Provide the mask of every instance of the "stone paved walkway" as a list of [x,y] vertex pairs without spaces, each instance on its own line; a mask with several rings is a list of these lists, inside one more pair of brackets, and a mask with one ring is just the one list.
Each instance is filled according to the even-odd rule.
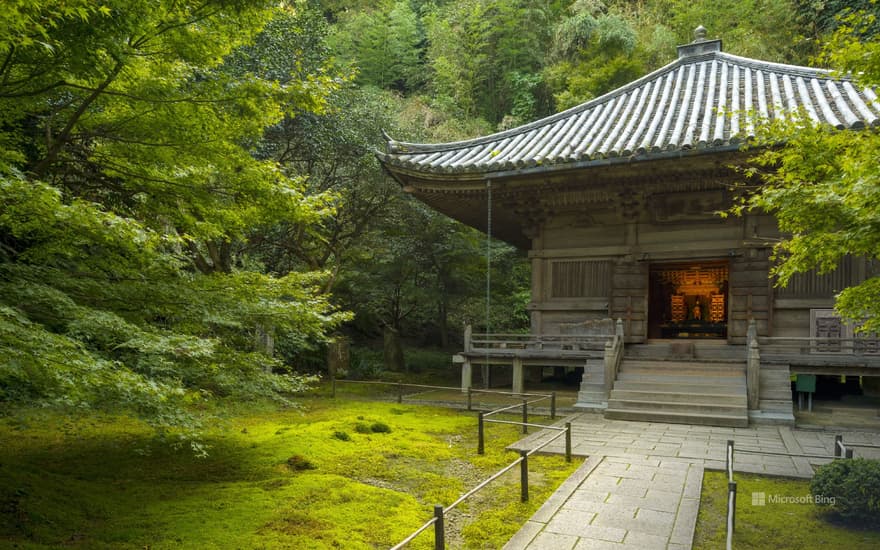
[[[780,455],[794,454],[824,457],[833,455],[834,434],[842,433],[845,443],[880,445],[880,433],[860,431],[832,431],[800,430],[782,426],[764,426],[733,428],[607,420],[596,414],[585,413],[568,417],[557,424],[572,422],[572,454],[590,457],[550,498],[505,546],[506,550],[668,549],[673,550],[691,549],[704,469],[724,470],[727,440],[734,440],[735,453],[734,471],[807,478],[812,476],[814,466],[829,462],[831,458],[799,458]],[[514,449],[531,449],[556,433],[539,432],[516,443]],[[856,455],[880,459],[880,449],[856,449]],[[561,437],[545,448],[545,452],[564,453]]]

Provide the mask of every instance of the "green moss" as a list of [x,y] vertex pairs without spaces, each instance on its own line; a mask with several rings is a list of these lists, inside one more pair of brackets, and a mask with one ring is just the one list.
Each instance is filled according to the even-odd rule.
[[369,425],[363,422],[357,422],[354,427],[354,430],[358,433],[363,434],[367,434],[371,433],[371,429],[370,429]]
[[[487,429],[486,456],[476,456],[476,422],[473,415],[444,409],[370,402],[350,402],[319,398],[304,400],[301,408],[280,410],[272,405],[228,403],[207,438],[210,455],[203,459],[154,439],[150,428],[121,416],[66,416],[29,410],[0,418],[0,547],[46,548],[63,546],[77,548],[362,548],[391,547],[430,518],[433,504],[447,504],[517,456],[502,449],[521,436],[514,426],[493,425]],[[492,540],[491,547],[501,546],[560,480],[575,468],[558,457],[534,458],[533,472],[549,471],[545,476],[533,474],[532,501],[520,510],[517,475],[514,471],[491,485],[466,508],[477,517],[465,538],[472,547],[484,547],[480,540]],[[394,429],[387,433],[350,434],[350,442],[330,434],[345,433],[359,422],[369,427],[380,422]],[[298,455],[318,469],[293,471],[287,461]],[[421,536],[410,548],[431,548],[431,533]],[[491,513],[478,514],[481,501]]]
[[[770,549],[793,550],[807,548],[839,548],[872,550],[880,546],[880,531],[849,529],[831,521],[830,517],[814,504],[804,502],[810,498],[810,481],[742,474],[736,474],[737,487],[736,524],[733,541],[735,549]],[[723,548],[726,540],[727,488],[726,474],[722,472],[706,472],[704,476],[700,508],[693,549],[697,550]],[[764,505],[756,505],[761,500],[758,494],[753,505],[753,493],[764,493]]]
[[375,422],[370,425],[370,431],[374,433],[391,433],[391,428],[386,423],[382,422]]

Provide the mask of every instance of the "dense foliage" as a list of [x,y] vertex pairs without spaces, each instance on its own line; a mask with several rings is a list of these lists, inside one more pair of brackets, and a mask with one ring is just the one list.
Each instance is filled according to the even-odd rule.
[[296,110],[320,112],[336,83],[322,73],[296,74],[285,80],[247,68],[248,52],[243,50],[273,18],[287,16],[271,2],[236,1],[88,2],[37,2],[18,0],[6,5],[0,43],[0,348],[0,400],[58,403],[84,407],[127,406],[162,428],[194,426],[180,405],[212,394],[284,396],[302,387],[303,377],[273,375],[280,362],[254,348],[255,334],[294,333],[302,340],[318,339],[343,319],[319,288],[324,274],[312,271],[266,272],[244,252],[252,232],[282,221],[312,226],[333,212],[329,197],[307,192],[301,180],[285,174],[274,161],[258,159],[253,152],[265,129]]
[[816,473],[810,484],[810,491],[820,506],[828,507],[831,511],[847,522],[863,526],[880,526],[880,461],[861,458],[854,459],[837,460],[817,468]]
[[[844,289],[837,297],[836,306],[839,313],[865,332],[877,332],[880,328],[880,221],[880,168],[877,163],[880,153],[880,135],[875,127],[840,131],[831,127],[812,124],[806,116],[767,125],[757,145],[772,145],[756,157],[758,167],[751,172],[761,176],[760,182],[745,199],[741,209],[756,209],[774,214],[781,230],[790,235],[775,247],[777,262],[774,272],[783,286],[796,274],[814,270],[825,273],[835,270],[848,255],[871,259],[872,266],[864,283]],[[877,87],[880,83],[880,45],[877,41],[877,7],[873,13],[857,13],[842,20],[824,51],[825,60],[832,66],[853,75],[859,85]]]

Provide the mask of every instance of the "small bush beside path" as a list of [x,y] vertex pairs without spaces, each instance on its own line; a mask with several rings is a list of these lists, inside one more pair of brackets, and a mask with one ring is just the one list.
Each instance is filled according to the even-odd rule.
[[[821,549],[873,550],[880,547],[880,531],[854,527],[837,522],[828,511],[814,504],[809,481],[737,473],[736,527],[734,532],[733,547],[739,550],[754,549],[796,550]],[[707,471],[704,476],[700,508],[693,546],[694,550],[713,550],[726,547],[727,478],[724,472]]]

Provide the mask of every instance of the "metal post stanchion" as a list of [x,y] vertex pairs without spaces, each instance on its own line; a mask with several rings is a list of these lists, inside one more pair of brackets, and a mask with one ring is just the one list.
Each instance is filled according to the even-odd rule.
[[521,465],[521,502],[527,502],[529,498],[528,475],[528,451],[521,449],[520,454],[522,458]]
[[566,462],[571,462],[572,458],[571,427],[571,423],[566,421],[565,428],[565,454]]
[[478,449],[477,451],[479,455],[484,455],[484,413],[479,411],[478,416]]
[[435,531],[435,550],[445,550],[445,541],[444,518],[444,509],[442,505],[434,505],[434,514],[436,521],[434,525]]

